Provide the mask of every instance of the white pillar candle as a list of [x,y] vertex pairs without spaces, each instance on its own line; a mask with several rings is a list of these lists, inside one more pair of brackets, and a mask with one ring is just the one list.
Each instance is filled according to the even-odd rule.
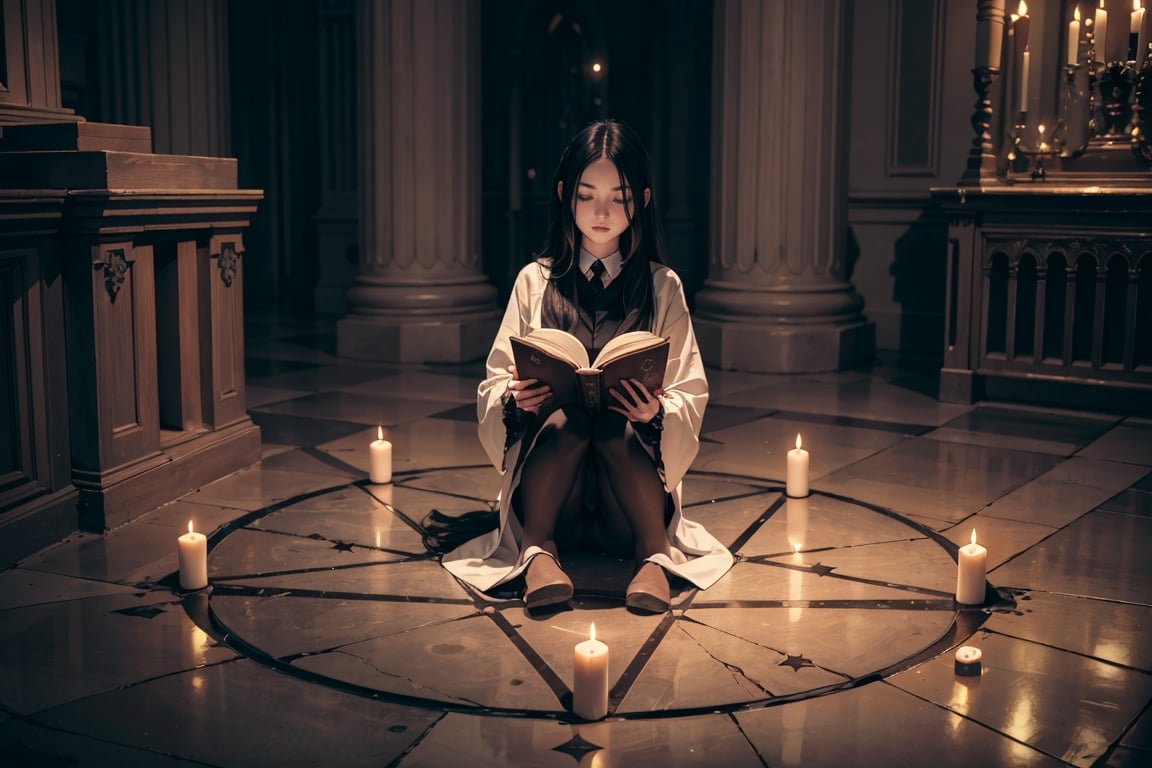
[[1130,44],[1133,50],[1133,59],[1138,70],[1147,54],[1147,34],[1145,30],[1145,20],[1146,10],[1140,5],[1139,0],[1134,0],[1134,9],[1131,16]]
[[1107,30],[1108,16],[1107,12],[1104,8],[1104,0],[1100,0],[1100,6],[1095,13],[1095,57],[1097,62],[1107,63]]
[[1068,30],[1067,49],[1067,63],[1071,66],[1077,66],[1079,59],[1079,51],[1080,29],[1081,24],[1079,6],[1076,6],[1074,10],[1074,18],[1069,24]]
[[786,495],[792,497],[806,497],[809,493],[809,453],[801,447],[801,437],[798,433],[796,441],[796,447],[788,452],[787,459],[786,486]]
[[573,703],[572,709],[574,714],[587,720],[599,720],[607,714],[608,706],[608,672],[609,652],[608,645],[595,639],[595,627],[593,623],[590,627],[590,638],[577,644],[574,649]]
[[378,426],[378,438],[370,444],[369,467],[370,481],[375,484],[381,484],[390,483],[392,479],[392,444],[383,438],[382,426]]
[[958,555],[958,569],[956,595],[956,601],[962,604],[975,605],[984,604],[987,560],[987,549],[976,543],[976,533],[973,529],[970,543],[959,548]]
[[188,532],[178,537],[179,571],[180,586],[186,590],[197,590],[206,587],[208,583],[207,568],[207,541],[205,535],[193,530],[193,524],[190,519],[188,526]]
[[1022,64],[1020,86],[1020,95],[1019,112],[1028,112],[1028,84],[1030,76],[1030,54],[1029,50],[1025,49],[1022,55]]

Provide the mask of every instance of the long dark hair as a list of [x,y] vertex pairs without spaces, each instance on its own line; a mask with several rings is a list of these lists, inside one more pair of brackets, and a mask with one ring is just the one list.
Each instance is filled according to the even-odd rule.
[[[544,249],[534,257],[548,261],[551,268],[550,284],[544,293],[542,312],[544,317],[555,318],[559,327],[570,329],[576,319],[576,279],[581,236],[574,219],[574,199],[582,173],[592,163],[602,158],[610,160],[617,168],[621,186],[628,189],[632,202],[629,228],[620,236],[620,252],[625,261],[620,277],[625,314],[635,313],[637,328],[650,330],[654,314],[653,291],[650,262],[664,263],[663,235],[654,199],[644,204],[644,191],[653,189],[648,152],[634,130],[622,123],[614,120],[592,122],[575,136],[561,156],[552,184],[548,231]],[[555,194],[557,183],[562,183],[561,195]]]

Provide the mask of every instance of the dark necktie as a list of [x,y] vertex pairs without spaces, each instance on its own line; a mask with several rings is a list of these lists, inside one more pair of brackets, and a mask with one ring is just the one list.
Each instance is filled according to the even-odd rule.
[[590,268],[591,275],[590,282],[593,291],[598,294],[604,290],[605,286],[603,280],[603,276],[606,270],[601,260],[597,259],[593,263]]

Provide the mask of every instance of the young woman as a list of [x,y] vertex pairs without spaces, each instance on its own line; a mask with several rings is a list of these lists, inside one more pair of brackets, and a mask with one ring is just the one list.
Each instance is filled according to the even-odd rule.
[[[523,575],[525,604],[530,610],[561,605],[573,596],[573,584],[560,565],[562,552],[581,548],[634,559],[638,567],[626,591],[626,604],[637,611],[662,612],[670,605],[669,572],[707,589],[733,565],[731,553],[702,527],[681,515],[681,481],[697,452],[700,425],[708,397],[708,387],[679,277],[663,263],[663,243],[655,207],[647,153],[634,131],[617,121],[599,121],[584,128],[564,151],[556,172],[546,248],[518,274],[502,323],[487,359],[487,377],[478,388],[479,435],[487,453],[503,474],[499,527],[443,556],[444,567],[482,592]],[[593,358],[608,340],[625,331],[647,330],[671,341],[663,389],[652,393],[635,378],[614,385],[609,410],[593,417],[583,407],[553,403],[550,389],[534,379],[518,379],[509,339],[543,327],[560,328],[578,337]]]

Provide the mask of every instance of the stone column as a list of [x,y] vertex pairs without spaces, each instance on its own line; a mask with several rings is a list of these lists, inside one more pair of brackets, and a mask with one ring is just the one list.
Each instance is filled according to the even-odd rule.
[[55,0],[0,0],[0,125],[79,120],[73,111],[62,107]]
[[495,290],[481,271],[479,225],[480,190],[479,181],[479,4],[468,0],[356,0],[359,85],[359,272],[348,294],[349,310],[338,326],[338,351],[343,356],[399,362],[461,362],[485,357],[500,322]]
[[347,308],[346,293],[356,274],[357,207],[356,36],[353,0],[322,0],[319,5],[318,44],[318,111],[321,193],[320,208],[316,211],[318,280],[314,293],[315,309],[323,314],[343,314]]
[[724,369],[782,373],[836,370],[870,359],[874,351],[874,325],[862,315],[863,301],[851,284],[847,247],[848,51],[850,35],[849,0],[815,0],[799,3],[782,0],[716,0],[714,30],[714,64],[712,226],[709,275],[696,299],[696,329],[706,364]]
[[104,122],[151,126],[154,153],[223,157],[231,155],[229,117],[227,0],[104,0],[99,14],[102,55],[100,75]]

